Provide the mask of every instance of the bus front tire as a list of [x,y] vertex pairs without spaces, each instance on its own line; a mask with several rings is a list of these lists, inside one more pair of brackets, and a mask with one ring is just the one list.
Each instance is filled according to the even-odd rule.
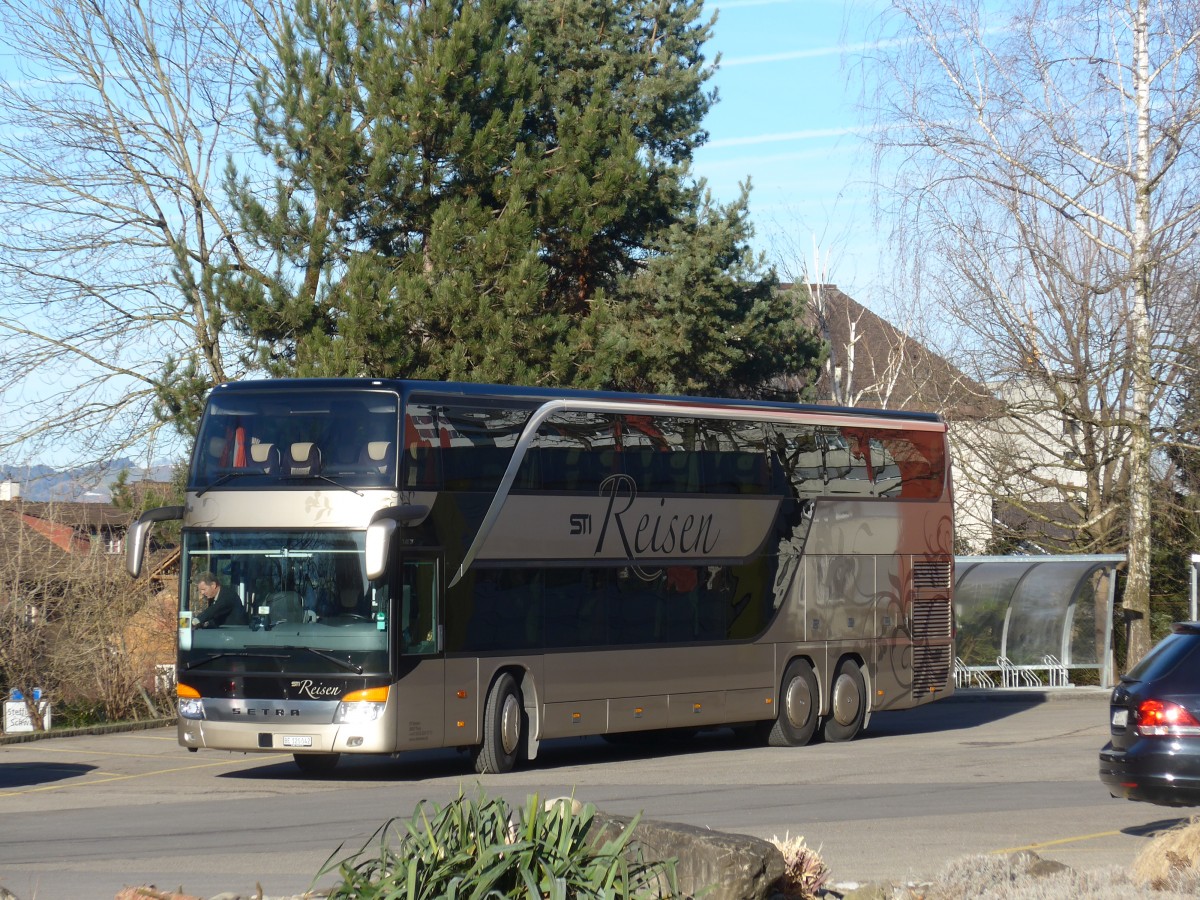
[[329,775],[336,767],[341,755],[337,753],[297,753],[292,755],[296,765],[304,775],[321,776]]
[[859,734],[864,724],[867,707],[867,699],[864,679],[858,663],[852,659],[846,658],[839,663],[833,681],[830,714],[824,725],[824,736],[827,741],[842,742],[851,740]]
[[524,729],[524,712],[517,683],[512,674],[504,673],[494,683],[489,693],[484,714],[482,742],[474,748],[474,768],[478,774],[500,774],[508,772],[514,768],[519,752]]
[[802,746],[811,742],[819,723],[819,695],[817,681],[812,666],[807,660],[795,659],[787,667],[782,681],[777,715],[767,735],[767,745],[772,746]]

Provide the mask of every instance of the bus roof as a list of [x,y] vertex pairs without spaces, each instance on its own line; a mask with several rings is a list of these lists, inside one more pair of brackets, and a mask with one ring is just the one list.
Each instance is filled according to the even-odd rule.
[[562,398],[594,400],[658,402],[694,406],[699,414],[706,410],[736,408],[745,410],[784,411],[804,413],[846,415],[867,418],[943,423],[943,418],[935,413],[861,407],[853,407],[743,398],[721,398],[680,395],[668,395],[479,383],[401,379],[347,378],[282,378],[225,382],[214,387],[214,392],[256,392],[266,390],[381,389],[395,392],[406,397],[412,394],[461,398],[499,399],[508,398],[539,402]]

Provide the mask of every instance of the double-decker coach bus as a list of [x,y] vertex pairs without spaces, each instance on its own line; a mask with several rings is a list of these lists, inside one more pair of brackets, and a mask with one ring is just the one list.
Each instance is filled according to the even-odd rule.
[[945,423],[935,415],[777,403],[395,380],[321,379],[230,383],[212,390],[196,439],[184,506],[150,510],[130,530],[128,566],[136,577],[152,522],[182,518],[178,665],[178,740],[186,748],[292,753],[301,771],[327,772],[343,753],[395,753],[418,748],[470,747],[477,772],[498,773],[537,756],[541,742],[562,737],[732,726],[773,746],[851,740],[865,727],[873,710],[912,707],[952,693],[952,505]]

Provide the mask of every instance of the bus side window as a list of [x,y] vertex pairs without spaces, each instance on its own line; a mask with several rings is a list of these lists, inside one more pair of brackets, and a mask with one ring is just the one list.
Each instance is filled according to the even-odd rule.
[[411,488],[438,488],[440,479],[440,443],[436,413],[431,407],[414,406],[406,414],[404,420],[404,486]]
[[417,655],[431,654],[437,651],[437,585],[436,564],[432,561],[404,562],[400,618],[402,652]]

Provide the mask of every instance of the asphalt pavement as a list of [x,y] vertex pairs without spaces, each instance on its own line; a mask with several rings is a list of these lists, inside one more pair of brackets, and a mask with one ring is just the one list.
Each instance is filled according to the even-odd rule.
[[345,758],[331,779],[305,779],[287,757],[207,751],[192,754],[177,745],[173,728],[76,735],[0,746],[0,883],[22,899],[110,898],[124,885],[150,883],[208,896],[224,891],[280,896],[305,890],[332,853],[360,848],[391,818],[408,819],[422,800],[445,804],[460,791],[482,790],[520,804],[529,795],[572,795],[610,813],[653,818],[763,837],[801,835],[827,860],[837,881],[926,880],[958,855],[1029,849],[1082,870],[1129,864],[1151,836],[1197,812],[1113,800],[1097,779],[1097,754],[1107,735],[1107,690],[1078,688],[1038,692],[967,693],[915,710],[875,714],[865,735],[847,744],[818,743],[804,748],[744,747],[726,730],[703,734],[691,741],[620,748],[594,738],[548,742],[536,762],[503,776],[475,776],[467,755],[447,750],[384,757]]

